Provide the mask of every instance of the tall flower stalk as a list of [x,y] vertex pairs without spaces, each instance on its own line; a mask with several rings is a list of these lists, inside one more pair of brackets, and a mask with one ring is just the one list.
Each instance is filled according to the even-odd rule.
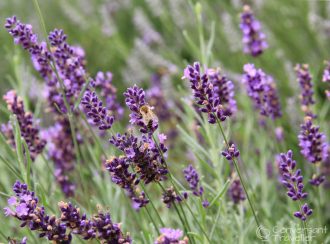
[[[189,65],[185,68],[183,77],[189,80],[191,84],[191,88],[196,102],[199,106],[201,112],[207,113],[208,117],[208,121],[211,125],[217,123],[220,131],[224,139],[226,148],[225,153],[226,155],[230,155],[232,148],[222,128],[221,121],[223,121],[229,116],[223,116],[223,106],[220,101],[217,97],[215,93],[214,87],[209,80],[209,77],[207,73],[202,73],[200,65],[197,61],[193,65]],[[236,159],[238,155],[237,153],[233,153],[230,159],[233,163],[240,180],[249,203],[251,209],[258,227],[260,228],[260,223],[255,210],[252,202],[243,179],[238,165]],[[223,95],[228,96],[228,93]],[[223,101],[227,99],[222,99]]]

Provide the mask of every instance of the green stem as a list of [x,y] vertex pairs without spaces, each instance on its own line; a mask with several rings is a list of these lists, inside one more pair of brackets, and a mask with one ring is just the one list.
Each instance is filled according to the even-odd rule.
[[[263,237],[262,228],[261,228],[259,220],[257,216],[251,200],[248,192],[246,188],[245,182],[244,182],[242,177],[241,174],[240,170],[237,163],[235,159],[232,160],[232,161],[234,165],[238,175],[243,188],[247,198],[249,204],[252,211],[253,215],[258,227],[258,229],[260,229],[262,237]],[[224,140],[227,148],[229,148],[229,144],[224,132],[221,125],[220,121],[217,118],[217,123],[219,127]]]
[[147,206],[145,206],[145,211],[146,209],[147,215],[148,215],[156,230],[158,234],[159,236],[160,234],[159,230],[156,224],[149,211]]

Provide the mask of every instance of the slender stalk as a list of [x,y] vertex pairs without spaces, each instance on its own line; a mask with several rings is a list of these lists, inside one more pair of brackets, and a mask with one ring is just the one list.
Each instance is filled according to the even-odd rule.
[[153,203],[153,202],[147,193],[147,192],[143,184],[141,184],[141,186],[142,188],[149,200],[151,205],[155,212],[162,226],[165,227],[165,225],[156,208],[154,204]]
[[147,215],[148,215],[156,230],[158,234],[159,236],[160,234],[159,230],[156,224],[149,211],[147,206],[145,206],[145,211],[146,209]]
[[[162,151],[159,146],[158,143],[155,138],[153,134],[152,136],[153,140],[157,148],[160,153],[162,158],[166,165],[168,170],[168,174],[171,182],[174,188],[174,189],[181,198],[183,199],[183,196],[182,196],[177,188],[172,176],[172,175],[167,164],[164,156]],[[198,225],[201,230],[209,242],[210,244],[211,242],[207,234],[204,229],[199,222],[195,216],[193,212],[187,203],[186,205],[189,210],[189,211],[193,217],[195,221]],[[186,215],[185,217],[185,212],[180,204],[181,208],[181,209],[186,220],[187,220]],[[161,184],[160,185],[163,189],[165,191]],[[187,221],[187,223],[189,227],[189,223]]]
[[[246,186],[241,174],[240,170],[237,163],[234,157],[232,161],[234,165],[238,175],[243,188],[247,198],[249,204],[252,211],[253,215],[258,227],[258,229],[260,229],[262,237],[262,240],[264,235],[263,236],[262,228],[261,228],[259,220],[257,216],[251,200],[248,192],[246,188]],[[217,123],[218,125],[224,140],[227,148],[228,146],[229,148],[229,144],[224,132],[221,125],[220,121],[217,118]]]

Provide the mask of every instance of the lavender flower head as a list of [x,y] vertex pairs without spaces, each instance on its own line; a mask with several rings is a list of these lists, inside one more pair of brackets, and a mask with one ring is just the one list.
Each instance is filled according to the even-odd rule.
[[[293,155],[291,150],[289,150],[286,154],[282,153],[280,156],[280,169],[282,177],[282,184],[287,187],[287,195],[294,201],[305,199],[308,195],[306,192],[303,192],[304,186],[303,181],[303,177],[301,174],[301,170],[299,169],[295,171],[296,166],[296,162],[292,157]],[[310,207],[305,203],[303,208],[302,208],[300,212],[298,212],[294,213],[294,216],[304,221],[306,220],[308,216],[312,214],[312,210],[308,208]]]
[[255,57],[263,53],[263,52],[268,46],[265,35],[261,30],[261,25],[259,21],[255,19],[250,7],[246,4],[243,9],[243,13],[241,15],[241,20],[240,27],[242,31],[243,35],[242,41],[244,46],[243,50],[244,52],[245,53],[250,54],[254,57]]
[[39,237],[41,238],[46,237],[49,241],[53,241],[55,243],[71,243],[72,239],[72,234],[81,236],[84,240],[97,239],[102,243],[110,243],[127,244],[131,243],[131,238],[127,235],[123,234],[120,228],[120,224],[114,223],[112,221],[109,213],[102,213],[101,211],[91,219],[87,218],[86,214],[81,214],[79,208],[73,206],[71,203],[59,202],[58,206],[59,206],[61,213],[60,218],[47,215],[44,207],[39,205],[38,198],[36,197],[34,192],[30,192],[27,188],[27,185],[17,181],[12,188],[15,193],[15,196],[9,197],[8,202],[9,206],[4,209],[6,216],[12,216],[21,221],[20,227],[27,226],[30,230],[39,232]]
[[207,72],[210,80],[214,87],[215,94],[220,100],[220,102],[223,107],[224,112],[225,116],[229,117],[234,114],[237,110],[237,106],[236,101],[234,98],[234,85],[232,81],[230,80],[225,76],[220,73],[220,69],[209,69]]
[[242,79],[242,83],[246,85],[247,92],[249,96],[252,100],[255,108],[259,110],[260,114],[263,116],[269,117],[273,120],[282,116],[281,108],[276,88],[276,85],[272,77],[266,74],[260,69],[255,68],[254,64],[245,64],[243,68],[244,72]]
[[153,134],[157,130],[158,126],[158,119],[154,113],[152,112],[153,108],[148,105],[145,100],[145,93],[143,89],[135,85],[132,87],[128,88],[124,94],[125,98],[125,102],[128,107],[131,111],[130,116],[130,123],[133,125],[137,125],[141,127],[140,130],[142,133],[146,133]]
[[235,144],[231,144],[230,147],[221,153],[228,161],[232,161],[234,158],[238,158],[240,153],[239,154],[239,150],[238,150],[236,145]]
[[190,164],[188,167],[183,170],[184,176],[186,180],[189,184],[189,186],[195,196],[202,196],[204,191],[203,187],[201,186],[199,186],[199,176],[197,170]]
[[180,195],[179,196],[176,192],[173,186],[172,186],[168,188],[162,193],[162,200],[165,205],[169,208],[171,208],[172,204],[179,203],[184,200],[183,199]]
[[301,130],[298,136],[300,149],[302,154],[308,162],[315,164],[323,161],[327,158],[328,154],[328,145],[326,141],[326,137],[325,134],[321,133],[319,130],[319,126],[317,126],[313,125],[312,118],[306,115],[305,119],[305,123],[301,125]]
[[310,114],[311,113],[310,108],[310,106],[314,104],[315,102],[313,98],[314,91],[313,93],[312,77],[309,70],[309,66],[306,64],[297,64],[295,68],[297,79],[300,85],[301,89],[301,93],[300,97],[301,101],[302,109],[306,114]]
[[[322,81],[327,83],[329,87],[330,81],[330,61],[326,61],[325,64],[326,62],[326,67],[323,72]],[[326,90],[325,92],[328,98],[329,100],[330,98],[330,90]]]
[[[224,94],[219,93],[219,84],[217,80],[218,78],[214,72],[210,72],[212,81],[210,81],[207,73],[202,74],[200,64],[196,61],[193,66],[189,65],[185,68],[183,78],[189,80],[193,91],[193,95],[200,111],[208,115],[208,123],[215,124],[218,118],[221,121],[225,121],[227,117],[231,115],[225,107],[227,102],[229,102],[230,98],[230,91],[227,95],[226,91]],[[221,97],[219,95],[226,95],[228,98]],[[231,90],[230,86],[227,90]]]
[[[33,117],[31,113],[25,112],[24,105],[22,99],[18,96],[14,90],[11,90],[6,93],[3,98],[7,104],[9,111],[16,115],[20,130],[22,136],[25,140],[29,149],[32,160],[34,160],[38,154],[42,152],[47,142],[39,137],[39,128],[35,124]],[[15,144],[13,140],[13,132],[11,126],[7,125],[2,126],[2,131],[7,135],[8,135],[12,145],[14,146]]]
[[161,228],[160,230],[161,234],[154,243],[157,244],[188,244],[188,239],[189,238],[185,237],[181,240],[180,240],[183,235],[183,233],[181,230],[177,229],[165,228]]
[[98,126],[99,130],[103,131],[111,128],[114,121],[114,117],[110,115],[109,111],[104,107],[102,101],[97,97],[96,92],[93,92],[89,90],[87,90],[84,95],[81,101],[81,103],[87,116],[92,122],[93,125]]
[[246,199],[246,196],[242,187],[241,183],[239,179],[234,179],[232,182],[228,192],[229,196],[233,202],[234,204],[238,204]]
[[116,87],[112,84],[113,76],[111,72],[98,72],[96,75],[94,82],[95,88],[100,88],[101,95],[105,100],[105,107],[107,107],[108,108],[110,113],[116,118],[114,119],[119,119],[123,118],[124,110],[118,102],[117,99],[117,91]]

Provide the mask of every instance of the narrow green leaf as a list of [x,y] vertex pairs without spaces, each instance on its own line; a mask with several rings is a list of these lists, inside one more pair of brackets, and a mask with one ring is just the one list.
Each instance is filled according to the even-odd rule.
[[230,180],[227,180],[225,184],[221,190],[219,192],[210,203],[209,207],[212,207],[218,200],[219,199],[220,199],[227,190],[229,186]]
[[14,168],[16,167],[14,166],[6,159],[0,155],[0,159],[9,169],[16,177],[22,181],[24,181],[24,180],[20,174],[19,173],[18,169]]
[[15,138],[16,152],[17,154],[19,167],[21,171],[22,178],[24,178],[24,157],[23,153],[21,137],[20,128],[17,120],[16,115],[12,115],[10,119],[12,124],[13,129]]
[[26,181],[28,186],[31,187],[32,187],[31,182],[31,170],[32,160],[30,156],[29,148],[28,148],[27,144],[23,138],[22,142],[23,141],[25,156],[27,164],[26,162]]
[[75,101],[74,110],[76,110],[77,109],[85,92],[87,88],[88,88],[90,83],[92,80],[93,79],[89,79],[84,85],[82,89],[76,102]]

